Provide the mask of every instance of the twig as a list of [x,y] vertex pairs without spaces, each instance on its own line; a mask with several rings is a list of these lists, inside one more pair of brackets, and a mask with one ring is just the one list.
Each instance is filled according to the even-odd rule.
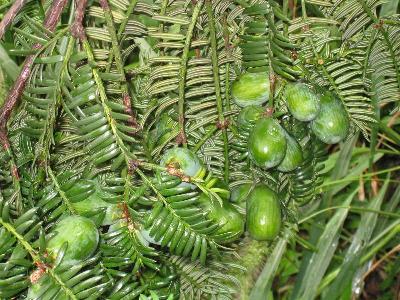
[[3,37],[7,28],[13,21],[20,11],[25,4],[26,4],[27,0],[16,0],[11,7],[7,12],[2,20],[1,19],[0,26],[0,39]]
[[375,263],[372,266],[363,276],[363,280],[364,280],[376,269],[380,266],[382,262],[383,262],[395,253],[399,251],[400,251],[400,244],[396,246]]
[[[7,135],[7,128],[6,130],[7,123],[12,111],[15,107],[19,100],[23,92],[27,82],[30,77],[31,73],[31,69],[33,65],[34,60],[36,56],[34,54],[27,57],[24,62],[22,69],[12,88],[7,97],[3,106],[0,111],[0,133],[1,143],[4,149],[7,150],[9,149],[10,145]],[[55,0],[51,7],[48,11],[43,25],[47,29],[52,32],[53,32],[56,26],[61,15],[63,9],[67,2],[67,0]],[[32,48],[35,50],[39,50],[43,47],[40,43],[35,43]]]
[[[133,134],[140,130],[140,126],[137,121],[133,112],[132,109],[131,97],[130,97],[126,78],[123,66],[121,51],[119,46],[118,35],[116,31],[113,19],[111,10],[107,0],[99,0],[100,4],[103,9],[107,27],[109,33],[111,38],[112,46],[113,51],[111,52],[115,60],[115,64],[119,73],[121,74],[122,78],[121,84],[122,96],[123,103],[125,107],[125,112],[129,115],[129,119],[127,121],[128,125],[133,128],[134,131],[129,133]],[[109,65],[110,67],[113,61],[109,61]]]
[[81,41],[87,38],[85,33],[83,24],[82,24],[86,7],[87,3],[87,0],[77,0],[76,10],[75,17],[74,21],[71,27],[71,33],[73,36]]

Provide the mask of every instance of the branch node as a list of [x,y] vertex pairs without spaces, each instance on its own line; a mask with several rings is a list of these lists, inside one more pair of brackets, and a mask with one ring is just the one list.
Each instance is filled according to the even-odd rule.
[[230,123],[231,122],[227,119],[226,119],[222,121],[217,121],[216,126],[217,128],[221,130],[225,130],[229,127]]

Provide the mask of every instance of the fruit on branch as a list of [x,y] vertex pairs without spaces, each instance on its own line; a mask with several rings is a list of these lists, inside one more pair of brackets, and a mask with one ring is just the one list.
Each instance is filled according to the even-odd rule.
[[232,148],[236,150],[242,154],[238,160],[240,161],[248,157],[248,147],[247,145],[250,133],[254,126],[256,121],[261,117],[265,110],[260,106],[250,105],[242,109],[238,115],[237,120],[238,130],[238,134],[237,139],[232,140]]
[[281,225],[281,215],[280,202],[276,193],[267,186],[262,184],[255,187],[250,194],[247,200],[247,214],[246,216],[247,230],[252,238],[258,240],[273,240],[279,233]]
[[285,131],[276,119],[270,117],[266,117],[257,121],[249,136],[248,145],[249,153],[251,158],[257,166],[268,169],[276,166],[280,164],[284,158],[287,146],[286,135]]
[[61,220],[54,228],[55,236],[50,239],[47,245],[48,250],[52,252],[55,258],[65,242],[69,245],[68,246],[63,257],[62,264],[67,265],[71,265],[84,260],[91,256],[96,249],[99,241],[99,234],[94,222],[85,217],[75,215],[69,216]]
[[232,85],[232,97],[236,104],[241,107],[245,107],[251,105],[259,105],[264,103],[268,101],[270,93],[270,87],[269,74],[265,72],[260,73],[243,73]]
[[302,163],[303,159],[303,155],[301,147],[297,141],[291,136],[287,133],[286,134],[287,147],[286,151],[285,156],[282,162],[278,165],[277,169],[281,172],[288,172],[292,171],[296,168]]
[[[200,178],[205,175],[205,168],[202,162],[197,155],[187,148],[182,148],[176,147],[170,149],[166,151],[162,157],[160,162],[161,166],[166,167],[171,175],[173,175],[181,177],[183,181],[185,180],[185,176]],[[189,185],[193,188],[195,188],[195,185],[186,182],[181,182],[181,186]]]
[[330,93],[326,93],[321,99],[321,108],[319,113],[317,117],[312,121],[310,126],[314,134],[323,142],[327,144],[334,144],[339,142],[344,139],[347,135],[349,130],[350,125],[348,115],[346,110],[342,102],[336,97]]
[[[199,198],[199,202],[207,214],[207,217],[211,220],[217,223],[221,226],[216,233],[216,240],[221,243],[229,243],[238,239],[242,235],[244,231],[245,221],[243,215],[238,212],[232,204],[223,200],[222,207],[218,200],[214,199],[210,199],[205,193],[202,193]],[[222,238],[217,238],[219,234]]]
[[243,129],[253,125],[260,118],[264,112],[264,110],[261,106],[251,105],[247,106],[241,110],[238,116],[237,120],[239,128]]
[[246,202],[248,197],[252,190],[253,184],[251,183],[246,183],[237,186],[232,189],[230,196],[230,201],[233,203],[238,205],[243,208],[246,208]]
[[287,106],[293,117],[301,121],[310,121],[316,118],[317,115],[320,108],[320,97],[311,90],[308,86],[303,83],[288,83],[285,87],[285,95]]

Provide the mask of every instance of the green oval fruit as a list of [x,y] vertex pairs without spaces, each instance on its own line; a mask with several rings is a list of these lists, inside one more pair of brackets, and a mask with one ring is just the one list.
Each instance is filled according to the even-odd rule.
[[188,149],[184,148],[175,147],[168,150],[164,154],[161,159],[161,166],[173,165],[178,168],[179,168],[183,171],[185,175],[193,177],[201,173],[204,167],[202,162],[197,155]]
[[57,232],[55,236],[50,239],[47,246],[50,251],[57,255],[64,242],[69,243],[62,262],[64,264],[72,264],[86,259],[91,256],[97,247],[99,240],[99,234],[94,222],[85,217],[73,215],[75,216],[69,216],[63,219],[55,226],[54,231]]
[[282,162],[278,165],[277,169],[281,172],[288,172],[292,171],[296,168],[302,163],[303,159],[303,155],[301,147],[297,141],[292,137],[288,134],[286,134],[287,146],[286,153],[284,158]]
[[245,73],[240,76],[232,85],[232,97],[235,102],[238,106],[243,107],[251,105],[259,105],[264,103],[268,101],[270,92],[269,74],[265,72],[260,73]]
[[217,200],[212,201],[206,194],[202,193],[199,198],[199,202],[203,208],[207,213],[208,218],[213,221],[218,223],[222,226],[218,229],[217,234],[229,234],[229,238],[224,237],[220,239],[216,239],[221,243],[228,243],[233,241],[240,237],[243,233],[245,224],[244,218],[235,208],[231,203],[224,201],[222,207]]
[[260,106],[251,105],[242,109],[239,114],[237,120],[239,127],[243,127],[248,125],[249,123],[253,123],[257,121],[262,115],[264,113],[264,109]]
[[247,207],[247,230],[252,238],[258,240],[273,240],[279,233],[281,225],[281,214],[280,203],[277,194],[265,185],[258,185],[253,190],[248,198]]
[[347,136],[350,124],[349,123],[349,119],[345,108],[340,100],[329,93],[326,93],[321,99],[321,109],[316,119],[311,122],[311,128],[314,134],[323,142],[327,144],[334,144],[339,142]]
[[310,121],[314,119],[317,115],[319,111],[320,107],[320,101],[319,96],[312,91],[308,86],[302,83],[288,83],[285,88],[285,95],[287,103],[287,106],[293,117],[301,121]]
[[253,184],[251,183],[246,183],[237,186],[232,189],[230,197],[230,202],[234,203],[238,205],[243,208],[247,207],[246,206],[246,201],[252,189]]
[[265,168],[271,168],[280,164],[284,158],[287,146],[285,130],[282,128],[277,120],[272,118],[262,118],[256,122],[256,123],[250,134],[248,142],[248,147],[250,156],[257,166]]

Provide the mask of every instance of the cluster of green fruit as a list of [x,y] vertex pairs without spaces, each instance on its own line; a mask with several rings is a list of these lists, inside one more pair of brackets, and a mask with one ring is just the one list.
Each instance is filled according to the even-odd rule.
[[[261,105],[268,101],[271,93],[268,73],[245,73],[232,85],[232,96],[237,105],[243,108],[238,117],[238,127],[244,127],[248,124],[252,124],[247,142],[247,149],[252,160],[257,166],[267,169],[276,167],[279,172],[290,172],[300,165],[303,159],[301,146],[280,124],[278,120],[274,118],[271,112],[267,113]],[[299,121],[308,122],[311,130],[318,139],[327,144],[335,144],[346,138],[349,128],[349,119],[342,102],[331,93],[327,92],[322,96],[316,93],[304,83],[287,83],[282,91],[288,109],[292,116]]]
[[[202,191],[197,201],[204,211],[208,219],[220,225],[216,236],[230,236],[217,242],[224,243],[228,243],[236,240],[243,234],[245,227],[245,222],[248,231],[251,237],[258,240],[273,240],[279,232],[281,221],[281,216],[280,203],[277,194],[265,185],[242,184],[234,188],[230,191],[227,184],[217,178],[208,179],[207,187],[216,189],[223,203],[221,203]],[[183,173],[196,179],[203,179],[205,172],[205,168],[201,160],[191,151],[185,148],[172,148],[166,152],[161,160],[161,166],[169,166],[173,165],[178,166]],[[181,185],[190,185],[194,189],[197,187],[191,183],[182,182]]]
[[[268,73],[244,73],[234,83],[232,87],[232,96],[236,104],[242,108],[236,121],[241,135],[245,140],[236,145],[236,149],[246,151],[251,160],[255,165],[264,169],[276,168],[279,172],[291,172],[301,165],[303,158],[302,148],[298,141],[287,132],[280,124],[279,120],[273,116],[272,111],[262,107],[269,99],[271,93],[269,75]],[[283,88],[283,95],[288,110],[294,119],[303,122],[309,122],[309,128],[318,139],[327,144],[334,144],[339,142],[347,136],[349,128],[349,120],[345,109],[341,101],[332,94],[328,92],[321,96],[315,92],[303,83],[287,83]],[[274,191],[265,185],[253,186],[249,184],[240,186],[232,193],[234,202],[243,202],[243,199],[247,199],[246,206],[247,229],[253,238],[261,240],[271,240],[278,234],[281,222],[281,214],[279,197]]]

